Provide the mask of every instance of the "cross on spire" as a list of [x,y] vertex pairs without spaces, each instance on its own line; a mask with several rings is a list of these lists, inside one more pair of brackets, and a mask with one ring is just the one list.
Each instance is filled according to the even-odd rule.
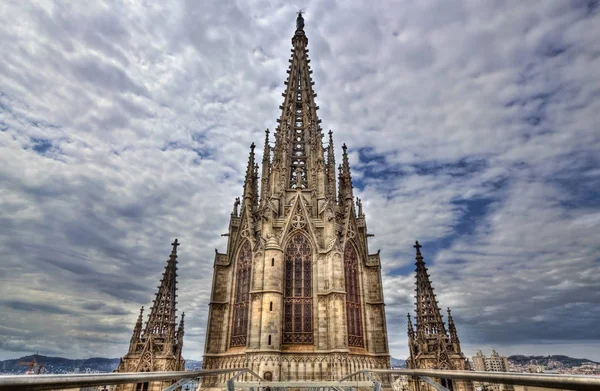
[[418,241],[416,241],[414,246],[413,247],[418,251],[416,252],[420,253],[420,250],[422,246],[420,245]]
[[172,247],[173,246],[172,252],[174,255],[177,251],[177,247],[181,244],[178,241],[177,237],[172,244],[171,242]]

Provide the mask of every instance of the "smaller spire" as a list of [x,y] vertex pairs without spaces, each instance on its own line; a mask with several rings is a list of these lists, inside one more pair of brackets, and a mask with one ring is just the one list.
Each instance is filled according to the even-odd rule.
[[460,342],[457,333],[456,327],[452,317],[450,308],[448,306],[447,310],[448,316],[448,325],[450,340],[453,344],[455,344],[458,350],[456,351],[460,351]]
[[181,346],[184,334],[184,322],[185,314],[183,311],[180,319],[179,326],[177,332],[177,338],[178,342],[180,345]]
[[414,335],[415,335],[412,322],[411,319],[410,313],[407,314],[408,322],[408,334],[409,342],[413,340],[411,339],[414,339]]
[[135,326],[134,327],[133,333],[132,337],[130,341],[130,350],[131,352],[135,351],[136,344],[140,341],[141,333],[142,333],[143,319],[143,315],[144,307],[142,306],[140,310],[138,318]]
[[255,173],[256,169],[255,164],[255,152],[254,154],[255,145],[253,142],[250,146],[250,150],[247,167],[244,185],[244,205],[254,205],[255,197],[254,191],[255,189]]
[[180,320],[179,329],[183,330],[184,326],[184,324],[185,312],[182,312],[181,318]]
[[270,159],[270,155],[271,149],[269,145],[269,129],[265,129],[265,141],[263,153],[262,166],[262,173],[261,192],[260,199],[262,204],[264,204],[268,194],[270,186],[270,165],[271,167]]
[[329,142],[327,150],[327,168],[328,190],[329,195],[335,203],[336,197],[336,183],[335,156],[333,140],[333,132],[329,129]]
[[270,155],[269,136],[270,132],[268,128],[265,131],[265,142],[263,154],[263,166],[266,161],[268,163],[270,160]]
[[342,160],[342,164],[340,167],[339,181],[340,180],[339,186],[339,190],[338,194],[340,201],[344,201],[348,200],[352,201],[354,199],[353,194],[352,178],[351,177],[350,168],[346,144],[343,144],[342,148],[343,150]]

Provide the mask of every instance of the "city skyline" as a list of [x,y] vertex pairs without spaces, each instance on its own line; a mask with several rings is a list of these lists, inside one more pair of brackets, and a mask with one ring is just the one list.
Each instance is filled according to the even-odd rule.
[[174,238],[179,238],[179,312],[187,313],[183,357],[201,360],[215,248],[223,249],[233,200],[241,195],[248,145],[263,141],[265,128],[275,129],[296,11],[304,9],[318,106],[324,132],[333,129],[338,163],[341,144],[347,143],[356,195],[362,199],[369,224],[371,251],[380,247],[390,350],[393,357],[407,359],[406,312],[414,313],[414,241],[418,239],[440,304],[451,308],[465,355],[470,358],[478,349],[513,354],[562,354],[600,361],[600,301],[599,278],[600,178],[598,122],[600,72],[598,6],[596,2],[510,2],[504,5],[437,2],[367,7],[356,4],[321,2],[284,6],[264,3],[195,5],[176,1],[149,7],[108,4],[1,4],[0,11],[4,64],[0,64],[0,225],[0,312],[10,315],[0,320],[0,360],[33,353],[77,358],[94,356],[119,357],[126,351],[140,306],[150,304]]

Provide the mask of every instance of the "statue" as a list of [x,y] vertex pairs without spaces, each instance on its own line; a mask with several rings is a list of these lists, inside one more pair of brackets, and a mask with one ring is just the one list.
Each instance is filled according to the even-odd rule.
[[233,208],[232,216],[237,217],[238,217],[238,207],[240,204],[240,199],[238,196],[235,200]]
[[302,16],[302,11],[299,11],[298,14],[297,21],[296,19],[296,24],[297,30],[303,30],[304,26],[304,20]]

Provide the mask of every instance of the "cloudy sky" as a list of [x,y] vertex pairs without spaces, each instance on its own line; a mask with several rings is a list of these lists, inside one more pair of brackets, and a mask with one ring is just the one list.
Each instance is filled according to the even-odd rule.
[[495,348],[502,354],[563,354],[600,360],[600,4],[596,1],[428,1],[344,2],[192,1],[0,1],[0,315],[0,360],[34,352],[78,358],[94,356],[119,357],[125,354],[139,307],[151,303],[174,238],[179,237],[179,309],[186,312],[185,358],[201,360],[215,247],[224,250],[229,215],[234,198],[241,194],[249,143],[262,143],[265,128],[275,128],[298,9],[304,9],[316,92],[324,129],[333,129],[335,145],[348,144],[357,196],[362,197],[369,227],[371,253],[381,248],[391,354],[399,358],[407,357],[406,313],[413,310],[414,240],[419,239],[442,307],[451,306],[466,355]]

